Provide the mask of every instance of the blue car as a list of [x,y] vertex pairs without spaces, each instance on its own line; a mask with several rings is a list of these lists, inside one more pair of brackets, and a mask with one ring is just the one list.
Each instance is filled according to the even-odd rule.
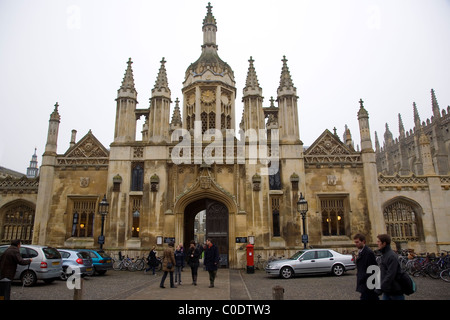
[[103,275],[108,271],[106,270],[111,270],[113,265],[112,260],[112,259],[108,254],[101,250],[80,249],[79,251],[83,251],[89,253],[90,258],[92,259],[93,265],[96,274]]

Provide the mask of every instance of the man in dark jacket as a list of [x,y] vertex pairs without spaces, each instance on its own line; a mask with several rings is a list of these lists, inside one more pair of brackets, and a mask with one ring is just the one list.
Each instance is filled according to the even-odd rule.
[[206,242],[206,246],[204,260],[204,264],[209,274],[210,282],[210,284],[209,288],[213,288],[214,286],[214,282],[217,272],[219,260],[219,251],[217,247],[210,241],[212,240],[208,238]]
[[397,280],[397,276],[400,272],[401,267],[399,263],[397,254],[392,250],[390,245],[391,241],[391,237],[386,234],[382,234],[377,236],[377,244],[379,249],[382,253],[380,268],[381,276],[381,291],[383,294],[382,300],[404,300],[405,298],[401,289],[401,287]]
[[0,279],[6,278],[14,281],[14,278],[18,264],[23,265],[27,265],[31,263],[32,259],[22,259],[20,252],[21,240],[13,240],[10,245],[0,257]]
[[357,275],[357,284],[356,291],[361,293],[360,300],[379,300],[378,295],[372,290],[367,287],[367,280],[371,274],[366,272],[370,265],[377,265],[375,255],[371,249],[366,245],[366,237],[362,234],[356,234],[353,239],[356,246],[359,251],[356,259]]

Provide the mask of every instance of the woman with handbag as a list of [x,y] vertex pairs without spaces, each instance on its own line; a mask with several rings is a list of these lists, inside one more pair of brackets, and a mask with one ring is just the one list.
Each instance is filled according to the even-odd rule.
[[164,272],[160,285],[161,288],[165,288],[164,285],[165,280],[167,276],[168,272],[170,272],[170,287],[172,288],[176,288],[174,284],[173,278],[173,274],[175,267],[174,245],[174,243],[170,241],[169,246],[169,247],[164,250],[163,257],[163,262],[162,269]]

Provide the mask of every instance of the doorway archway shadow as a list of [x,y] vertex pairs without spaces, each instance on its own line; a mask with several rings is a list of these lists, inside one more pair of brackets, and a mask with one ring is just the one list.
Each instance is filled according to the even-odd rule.
[[206,230],[205,239],[210,238],[213,243],[218,247],[220,256],[220,261],[219,263],[221,267],[228,267],[229,241],[228,228],[229,224],[228,211],[227,207],[221,202],[208,198],[205,198],[194,201],[187,205],[184,211],[184,242],[183,244],[186,249],[189,248],[190,241],[194,239],[194,230],[195,218],[198,213],[206,209]]

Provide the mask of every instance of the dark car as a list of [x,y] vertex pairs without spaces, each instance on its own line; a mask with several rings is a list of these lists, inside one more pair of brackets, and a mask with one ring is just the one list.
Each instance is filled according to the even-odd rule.
[[96,274],[102,275],[106,273],[108,269],[109,270],[113,269],[113,267],[112,258],[106,253],[102,250],[97,250],[81,249],[79,250],[88,253],[90,257],[92,260],[94,269]]

